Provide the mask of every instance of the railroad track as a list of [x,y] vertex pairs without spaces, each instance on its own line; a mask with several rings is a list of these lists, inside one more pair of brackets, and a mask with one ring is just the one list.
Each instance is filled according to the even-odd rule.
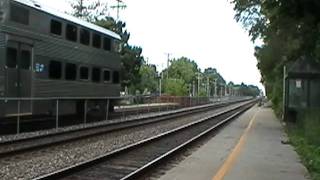
[[179,110],[167,113],[163,113],[152,116],[141,118],[134,119],[130,121],[123,121],[106,124],[100,126],[88,127],[83,129],[79,129],[70,131],[61,132],[53,134],[49,134],[22,139],[18,139],[13,141],[0,142],[0,157],[6,157],[25,152],[50,146],[56,145],[73,141],[80,139],[87,138],[103,134],[114,131],[118,131],[124,129],[131,128],[143,125],[164,121],[183,116],[185,116],[196,113],[200,113],[214,109],[227,106],[231,104],[238,103],[242,101],[236,101],[229,103],[231,102],[224,103],[198,107],[190,108],[183,110]]
[[250,101],[229,109],[216,113],[204,118],[169,131],[149,138],[127,146],[75,165],[37,178],[35,179],[54,179],[58,178],[67,179],[118,179],[124,180],[129,179],[133,179],[138,177],[158,163],[164,160],[178,151],[186,147],[191,143],[211,132],[216,130],[234,118],[254,105],[256,101]]
[[[56,127],[56,117],[47,115],[37,115],[35,116],[29,115],[20,117],[20,132],[24,133],[31,132],[48,129],[52,129]],[[108,117],[109,120],[120,119],[126,117],[135,116],[141,114],[164,111],[174,110],[180,108],[176,105],[160,105],[158,106],[151,106],[135,107],[119,109],[116,109],[116,111],[109,114]],[[10,117],[8,118],[1,119],[0,126],[0,135],[11,135],[16,133],[17,127],[17,122],[16,117]],[[63,115],[59,116],[59,127],[68,127],[74,125],[78,125],[83,123],[84,119],[83,115],[77,115]],[[105,117],[99,116],[93,116],[87,115],[86,122],[89,123],[93,123],[101,121]]]
[[[38,115],[34,116],[30,115],[28,116],[24,116],[20,117],[20,133],[25,133],[39,131],[44,130],[48,130],[56,128],[56,117],[48,115]],[[144,107],[125,109],[119,109],[115,112],[110,113],[108,116],[108,120],[120,119],[147,113],[152,113],[163,111],[167,111],[171,110],[178,109],[176,106],[164,107],[160,106],[158,107]],[[84,122],[89,123],[102,122],[100,121],[106,117],[98,116],[92,116],[88,115],[85,121],[83,115],[63,115],[59,116],[59,128],[71,127],[70,126],[83,124]],[[11,135],[16,133],[17,129],[17,117],[8,117],[10,118],[1,119],[0,126],[0,135]]]

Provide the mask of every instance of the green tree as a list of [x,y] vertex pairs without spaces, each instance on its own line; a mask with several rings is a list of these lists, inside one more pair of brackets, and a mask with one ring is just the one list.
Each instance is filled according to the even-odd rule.
[[233,85],[233,88],[235,88],[241,96],[249,96],[256,97],[260,95],[260,90],[257,86],[244,84],[245,83],[243,83],[239,84]]
[[176,79],[168,78],[170,79],[166,79],[164,83],[164,90],[167,95],[178,96],[188,96],[188,87],[184,81],[185,80],[180,79]]
[[171,60],[171,64],[168,69],[169,70],[165,70],[164,74],[167,74],[165,73],[169,72],[169,77],[175,79],[179,79],[183,80],[186,84],[191,83],[192,83],[192,81],[196,79],[196,74],[198,71],[198,66],[195,61],[189,59],[185,57],[181,57],[181,58]]
[[230,81],[228,84],[229,87],[234,87],[235,83],[234,85],[234,82]]
[[253,39],[251,40],[262,39],[263,45],[256,48],[255,54],[258,60],[258,68],[260,69],[262,76],[262,82],[264,83],[268,97],[272,100],[278,113],[281,113],[282,95],[282,85],[283,65],[295,61],[302,56],[308,56],[315,57],[319,59],[320,55],[320,30],[319,26],[320,20],[320,1],[316,0],[270,0],[266,1],[248,0],[233,0],[234,8],[236,12],[236,20],[242,23]]
[[[184,95],[187,95],[192,92],[192,86],[195,86],[195,95],[204,96],[213,95],[215,88],[211,88],[216,84],[215,82],[216,80],[218,86],[217,90],[221,91],[221,87],[225,87],[226,82],[222,76],[218,73],[216,69],[212,68],[207,68],[203,73],[198,67],[196,62],[185,57],[180,58],[171,60],[171,64],[167,70],[166,68],[163,72],[165,78],[168,72],[168,74],[170,81],[164,81],[165,87],[167,83],[171,83],[176,81],[174,80],[182,80],[178,82],[184,85],[178,87],[187,89],[179,90],[185,92]],[[171,93],[177,91],[170,90],[170,93],[167,92],[165,88],[165,93],[175,95]],[[173,85],[169,85],[175,88],[178,88]]]
[[90,22],[94,22],[100,18],[106,15],[108,10],[107,5],[106,3],[103,3],[99,0],[93,0],[95,1],[89,0],[74,0],[69,2],[71,3],[70,4],[73,10],[74,11],[70,14],[72,15],[79,18]]
[[151,65],[147,64],[144,63],[140,68],[139,72],[141,79],[141,80],[137,88],[142,92],[145,92],[142,94],[146,94],[148,92],[153,93],[157,91],[158,81],[158,75],[156,70],[156,66],[155,65]]
[[141,79],[141,77],[139,73],[140,69],[140,67],[143,61],[142,52],[142,48],[133,46],[127,46],[121,50],[121,74],[122,80],[121,84],[123,88],[128,86],[131,91],[132,94],[136,88],[136,85],[138,85]]
[[195,82],[197,78],[198,68],[198,66],[195,61],[189,59],[185,57],[181,57],[181,58],[171,60],[171,63],[168,69],[165,69],[162,73],[164,76],[164,78],[169,77],[169,81],[167,78],[163,83],[165,88],[164,89],[164,93],[167,94],[181,96],[185,96],[189,94],[190,88],[190,87],[194,81]]
[[[209,80],[209,87],[211,87],[212,88],[208,88],[210,92],[209,95],[220,94],[221,94],[221,89],[225,87],[226,82],[220,73],[214,68],[210,67],[210,68],[205,69],[203,75],[204,73],[204,78]],[[217,84],[217,88],[215,87]],[[214,91],[217,90],[217,92]]]
[[218,73],[218,71],[214,68],[211,67],[204,70],[204,75],[205,77],[209,77],[210,81],[218,80],[217,81],[217,83],[220,84],[226,84],[226,82],[220,73]]
[[98,19],[94,21],[95,24],[99,26],[103,27],[112,31],[115,32],[120,35],[121,39],[121,44],[122,48],[128,46],[129,46],[128,41],[130,37],[130,33],[125,29],[126,27],[126,23],[121,21],[115,21],[114,18],[107,16],[103,17],[105,18]]

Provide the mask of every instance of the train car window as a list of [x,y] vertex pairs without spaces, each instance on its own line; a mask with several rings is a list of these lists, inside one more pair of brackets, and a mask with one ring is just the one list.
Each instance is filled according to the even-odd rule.
[[113,74],[113,83],[115,84],[119,84],[120,82],[120,76],[118,71],[114,71]]
[[110,51],[111,49],[111,39],[107,37],[104,37],[104,45],[103,43],[104,50]]
[[21,53],[20,68],[23,69],[28,70],[30,69],[31,61],[31,52],[27,50],[22,50]]
[[6,65],[9,68],[16,68],[17,64],[17,49],[13,48],[7,48],[7,52]]
[[73,25],[69,24],[67,24],[66,29],[66,39],[71,41],[76,42],[77,40],[77,27]]
[[90,32],[89,31],[85,29],[81,29],[80,32],[80,43],[85,45],[89,45],[90,41]]
[[89,68],[87,67],[80,67],[80,79],[83,80],[88,80],[89,78]]
[[62,35],[62,23],[58,21],[54,20],[51,20],[51,25],[50,32],[53,34],[60,35],[58,36]]
[[49,64],[49,78],[54,79],[61,79],[62,75],[62,63],[58,61],[50,61]]
[[111,79],[111,75],[110,71],[106,70],[105,69],[103,73],[105,74],[103,74],[104,80],[104,82],[109,82]]
[[28,10],[23,7],[13,4],[11,4],[10,7],[10,19],[11,21],[26,25],[30,24],[29,23],[29,10]]
[[92,68],[92,81],[94,82],[98,82],[96,83],[100,82],[101,72],[100,68]]
[[68,80],[76,80],[77,72],[77,66],[74,64],[70,63],[66,63],[65,68],[65,79]]
[[101,48],[101,36],[98,34],[94,33],[93,36],[93,42],[92,43],[93,47],[97,48]]

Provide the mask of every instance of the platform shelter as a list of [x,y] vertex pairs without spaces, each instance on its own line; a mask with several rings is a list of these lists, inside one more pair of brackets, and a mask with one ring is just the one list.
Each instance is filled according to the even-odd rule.
[[297,111],[310,108],[319,108],[320,106],[320,61],[310,57],[301,57],[300,59],[289,65],[285,66],[284,71],[284,117],[283,115],[284,120],[289,120],[296,121]]

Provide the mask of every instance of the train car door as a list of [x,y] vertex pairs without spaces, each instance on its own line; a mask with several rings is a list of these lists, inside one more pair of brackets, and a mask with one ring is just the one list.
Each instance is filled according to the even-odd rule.
[[[32,61],[32,46],[27,44],[11,41],[7,41],[6,58],[6,86],[7,84],[6,91],[6,97],[21,98],[31,98],[31,79],[32,71],[31,67]],[[6,116],[14,115],[17,113],[17,109],[18,105],[17,102],[12,101],[8,101],[6,108]],[[25,114],[31,114],[31,101],[21,101],[20,108],[20,113]]]

